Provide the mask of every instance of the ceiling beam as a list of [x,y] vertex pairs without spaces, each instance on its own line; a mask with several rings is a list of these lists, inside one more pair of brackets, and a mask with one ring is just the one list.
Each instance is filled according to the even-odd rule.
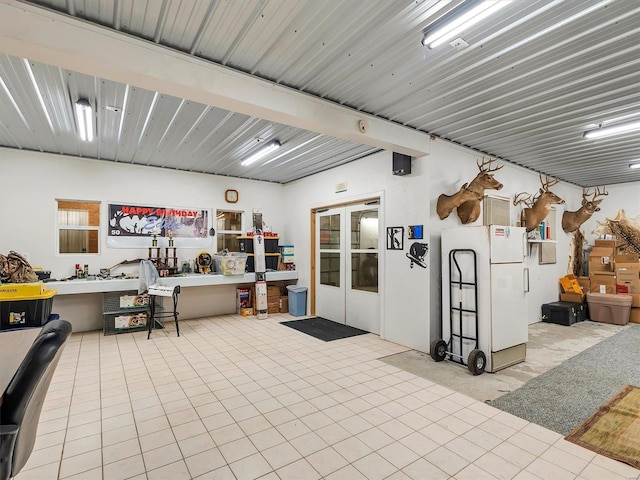
[[0,0],[0,52],[117,82],[272,121],[367,145],[418,157],[429,154],[429,135],[425,133],[370,115],[210,62],[110,29],[15,0]]

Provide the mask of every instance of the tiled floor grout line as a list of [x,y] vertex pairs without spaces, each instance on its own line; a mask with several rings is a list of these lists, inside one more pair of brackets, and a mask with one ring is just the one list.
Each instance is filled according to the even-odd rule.
[[[97,331],[73,335],[54,380],[45,405],[46,411],[55,411],[55,398],[68,398],[64,427],[52,422],[50,428],[64,429],[58,460],[38,465],[38,450],[34,451],[34,467],[28,464],[16,480],[28,480],[51,466],[61,479],[65,464],[76,466],[81,454],[63,457],[69,441],[82,440],[76,422],[90,420],[92,411],[75,406],[87,403],[98,392],[101,479],[111,480],[115,468],[139,457],[144,472],[132,473],[133,478],[161,478],[166,472],[179,470],[182,478],[209,478],[218,474],[238,475],[252,468],[266,479],[286,478],[304,465],[317,473],[317,478],[340,479],[341,474],[360,472],[361,478],[419,478],[425,467],[443,478],[466,478],[486,472],[491,465],[512,465],[515,479],[542,478],[551,472],[573,478],[591,478],[604,472],[612,478],[639,478],[634,469],[594,454],[579,457],[567,451],[580,452],[579,447],[562,445],[564,437],[378,360],[406,349],[369,334],[335,342],[321,342],[277,324],[281,316],[258,322],[231,315],[183,322],[179,339],[171,328],[154,331],[149,342],[144,335],[128,334],[104,338]],[[113,429],[118,422],[112,415],[131,419],[139,454],[106,463],[105,452],[115,445],[105,446],[105,422]],[[158,432],[141,430],[141,424],[163,418],[180,459],[166,463],[147,463],[157,446],[144,451],[146,439]],[[199,424],[214,447],[188,455],[186,433]],[[195,463],[205,452],[217,451],[223,463],[207,471],[207,465]],[[264,452],[281,447],[297,454],[274,464]],[[506,452],[529,448],[525,462],[511,463]],[[370,440],[362,454],[338,447],[342,442],[355,448],[362,439]],[[311,433],[321,441],[315,446],[295,447]],[[432,451],[421,453],[432,445],[405,445],[422,437],[433,443]],[[473,439],[494,438],[492,447],[478,446]],[[573,458],[573,472],[563,468],[562,462],[552,460]],[[380,445],[371,437],[379,432],[392,440]],[[154,404],[163,414],[148,417],[143,413]],[[204,415],[218,409],[229,417],[218,425],[219,414]],[[87,465],[87,469],[72,475],[92,474],[99,468]],[[443,463],[434,451],[458,463]],[[105,395],[108,385],[113,385],[113,395]],[[241,445],[252,447],[241,451],[231,449]],[[125,470],[119,470],[117,478],[125,478]],[[98,366],[82,365],[96,360]],[[73,440],[67,435],[73,427]],[[98,376],[94,383],[91,371]]]

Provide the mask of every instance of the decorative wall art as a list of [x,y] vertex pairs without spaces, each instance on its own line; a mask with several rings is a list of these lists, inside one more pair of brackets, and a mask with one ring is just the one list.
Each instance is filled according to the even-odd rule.
[[404,236],[404,227],[387,227],[387,250],[403,250]]
[[410,260],[410,268],[413,268],[414,264],[426,269],[427,267],[426,261],[423,259],[428,252],[428,244],[424,243],[414,242],[411,246],[409,252],[405,254]]
[[175,246],[189,248],[204,248],[211,245],[212,241],[208,231],[212,227],[210,210],[204,209],[143,205],[108,204],[108,223],[107,246],[114,248],[126,248],[149,247],[154,236],[160,239],[167,238],[162,244],[168,244],[170,238],[180,244]]
[[414,225],[412,226],[408,226],[408,239],[423,239],[423,225]]

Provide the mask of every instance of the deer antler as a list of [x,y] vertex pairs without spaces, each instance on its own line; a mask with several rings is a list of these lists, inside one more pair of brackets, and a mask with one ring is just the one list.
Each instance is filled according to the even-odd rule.
[[[584,188],[583,186],[583,190],[582,197],[583,197],[582,202],[583,205],[588,202],[593,200],[595,197],[595,192],[590,192],[589,190],[591,189],[587,188]],[[594,198],[589,199],[592,195]]]
[[504,165],[497,166],[496,168],[490,168],[492,163],[496,161],[496,159],[491,159],[490,157],[488,161],[485,161],[483,156],[483,160],[481,165],[477,160],[477,165],[481,173],[482,172],[491,172],[496,171],[502,168]]
[[[521,203],[530,208],[533,202],[531,200],[532,194],[525,192],[520,192],[522,193],[517,193],[514,197],[513,205],[516,206]],[[522,194],[523,198],[519,198]]]
[[555,178],[551,177],[548,175],[546,175],[546,179],[544,182],[542,179],[542,174],[539,174],[540,180],[542,187],[543,191],[548,192],[550,187],[555,185],[560,182],[560,179]]
[[603,189],[603,191],[601,192],[599,187],[596,187],[596,192],[595,190],[594,195],[592,201],[601,196],[607,196],[608,194],[608,192],[606,190],[606,186],[604,186]]

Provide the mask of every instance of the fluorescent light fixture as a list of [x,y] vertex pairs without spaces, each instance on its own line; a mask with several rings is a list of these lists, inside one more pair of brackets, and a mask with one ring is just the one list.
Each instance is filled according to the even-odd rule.
[[629,164],[629,168],[632,169],[640,169],[640,162],[635,163]]
[[475,5],[471,2],[471,6],[462,4],[458,7],[452,10],[442,18],[442,22],[433,29],[427,31],[423,37],[422,44],[430,49],[432,49],[457,37],[463,31],[478,23],[510,3],[510,0],[485,0]]
[[253,154],[241,162],[241,166],[247,166],[259,160],[267,155],[272,152],[278,149],[281,145],[278,139],[270,142]]
[[85,99],[80,99],[75,103],[75,107],[77,119],[79,133],[82,140],[90,142],[94,140],[93,112],[90,103]]
[[583,137],[589,139],[594,139],[606,137],[635,131],[640,129],[640,121],[634,121],[625,123],[608,126],[597,129],[584,132]]
[[28,60],[23,58],[23,63],[29,75],[29,77],[33,86],[40,104],[49,126],[52,132],[55,133],[55,131],[45,103],[44,99],[37,82],[34,73]]

